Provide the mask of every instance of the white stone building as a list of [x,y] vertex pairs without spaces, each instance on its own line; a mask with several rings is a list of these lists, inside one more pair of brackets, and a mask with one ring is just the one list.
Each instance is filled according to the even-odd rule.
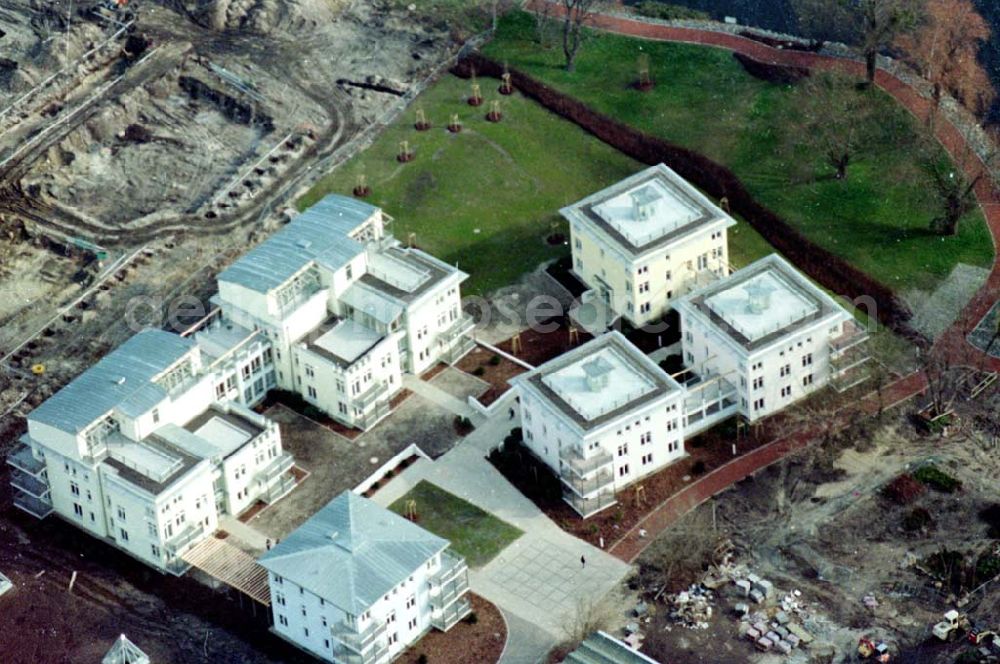
[[454,362],[472,347],[472,320],[461,311],[460,285],[467,275],[417,249],[403,247],[386,231],[387,216],[378,208],[350,198],[330,194],[220,273],[218,300],[224,323],[262,332],[273,348],[277,387],[295,392],[346,425],[368,429],[388,413],[390,400],[401,388],[401,372],[421,373],[439,361]]
[[250,380],[270,370],[263,362],[263,350],[251,343],[213,357],[203,352],[194,340],[154,329],[138,333],[39,406],[28,417],[28,431],[9,457],[15,506],[41,519],[54,513],[97,538],[109,543],[158,569],[178,573],[188,569],[181,556],[188,548],[213,532],[221,515],[239,513],[259,500],[272,502],[292,488],[291,457],[283,451],[277,425],[247,408],[237,400],[217,402],[217,383],[225,384],[223,366],[248,367]]
[[586,517],[615,503],[616,492],[684,456],[684,389],[618,332],[610,332],[511,380],[519,398],[524,444],[557,474],[563,482],[563,497],[577,512]]
[[721,378],[736,387],[738,395],[738,412],[751,422],[784,409],[795,401],[828,384],[842,390],[865,379],[864,363],[868,356],[864,343],[868,335],[849,312],[777,254],[772,254],[734,273],[726,279],[692,293],[674,304],[681,318],[683,360],[696,382]]
[[348,491],[340,495],[258,560],[268,573],[275,632],[297,646],[326,661],[342,664],[381,664],[388,662],[434,627],[445,632],[472,610],[468,598],[468,572],[465,560],[449,551],[449,543],[369,500]]
[[693,289],[729,274],[727,231],[736,222],[694,187],[661,163],[642,171],[561,210],[570,227],[574,274],[591,289],[582,298],[610,311],[607,322],[621,315],[636,328],[659,320],[676,299]]

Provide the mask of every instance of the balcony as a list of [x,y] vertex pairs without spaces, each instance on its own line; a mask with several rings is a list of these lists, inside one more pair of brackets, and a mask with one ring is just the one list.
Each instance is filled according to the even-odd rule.
[[48,500],[50,489],[48,483],[18,470],[14,470],[11,475],[10,485],[16,489],[39,499]]
[[352,399],[351,405],[365,410],[371,405],[380,399],[388,395],[388,383],[375,380],[367,390]]
[[738,404],[738,392],[735,386],[721,376],[698,377],[685,383],[684,416],[685,436],[689,437],[706,429],[718,422],[736,413]]
[[610,453],[602,449],[592,456],[586,457],[582,454],[578,448],[571,446],[560,450],[560,458],[568,465],[569,469],[581,477],[604,467],[612,464],[613,458]]
[[363,430],[369,429],[390,412],[390,405],[388,400],[377,401],[372,410],[364,415],[357,418],[355,422],[356,426]]
[[564,469],[561,474],[562,481],[577,494],[584,497],[594,493],[612,485],[614,478],[612,472],[606,469],[602,470],[587,478],[582,478]]
[[829,341],[829,345],[831,354],[831,358],[859,345],[868,340],[869,336],[868,332],[854,320],[849,320],[844,323],[843,330],[841,335]]
[[13,503],[15,507],[39,519],[43,519],[53,512],[53,508],[51,504],[48,500],[35,497],[21,491],[17,491],[14,496]]
[[204,525],[200,522],[194,524],[190,524],[168,540],[166,544],[167,551],[172,555],[180,555],[186,548],[200,539],[204,533],[205,529]]
[[[386,625],[381,619],[373,619],[363,628],[359,630],[358,626],[342,620],[332,626],[331,630],[332,636],[336,639],[347,649],[360,656],[366,656],[372,651],[384,646],[384,642],[379,639],[386,634]],[[376,660],[362,660],[366,662]]]
[[268,484],[291,469],[294,464],[294,459],[288,452],[284,452],[263,470],[257,474],[257,480],[264,484]]
[[431,587],[430,593],[432,597],[436,596],[443,586],[453,580],[461,574],[465,574],[468,568],[465,559],[446,550],[442,555],[441,560],[441,564],[437,572],[430,577],[428,581]]
[[855,345],[836,354],[831,350],[830,360],[831,374],[834,377],[844,374],[868,361],[870,357],[867,346],[863,345]]
[[838,393],[842,393],[870,378],[870,372],[868,367],[863,364],[857,364],[849,368],[835,373],[831,376],[830,384]]
[[564,491],[563,498],[566,502],[584,518],[586,518],[617,503],[617,501],[614,493],[609,491],[600,493],[593,497],[589,498],[584,498],[571,491]]
[[272,504],[290,492],[296,486],[296,481],[294,475],[288,474],[272,484],[266,491],[262,497],[265,503]]
[[385,664],[390,661],[389,650],[388,646],[384,642],[380,641],[364,653],[358,653],[342,645],[335,645],[333,652],[334,661],[340,664]]
[[451,604],[444,609],[432,612],[431,622],[432,626],[441,631],[447,631],[471,612],[471,605],[467,597],[463,597]]
[[31,446],[21,441],[7,457],[7,463],[14,468],[28,475],[37,477],[45,470],[46,466],[45,461],[37,459],[34,455]]

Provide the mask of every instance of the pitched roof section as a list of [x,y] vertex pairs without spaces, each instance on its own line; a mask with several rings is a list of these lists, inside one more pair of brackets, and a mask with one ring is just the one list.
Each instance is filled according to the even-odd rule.
[[296,217],[286,226],[237,260],[219,275],[219,281],[238,284],[254,291],[265,293],[280,286],[312,262],[335,272],[364,251],[364,245],[350,238],[350,234],[378,211],[377,207],[355,199],[331,194]]
[[429,559],[446,548],[449,543],[396,514],[350,491],[346,491],[329,503],[279,544],[260,558],[259,563],[269,571],[307,589],[347,612],[356,615],[363,612],[393,588],[404,581]]
[[160,330],[149,329],[139,332],[87,370],[30,413],[29,420],[49,425],[75,435],[115,408],[130,416],[137,416],[149,411],[165,398],[168,392],[151,381],[196,346],[193,340]]
[[102,664],[150,664],[150,660],[148,656],[133,643],[123,634],[122,634],[102,660]]

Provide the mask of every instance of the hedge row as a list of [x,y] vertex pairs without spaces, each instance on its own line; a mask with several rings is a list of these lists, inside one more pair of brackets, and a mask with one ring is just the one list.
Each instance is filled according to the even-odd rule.
[[785,85],[792,85],[809,76],[811,72],[807,67],[789,66],[764,62],[734,51],[733,56],[748,73],[756,78],[773,83]]
[[[774,247],[810,277],[831,291],[852,300],[868,297],[876,303],[876,314],[881,323],[917,344],[926,345],[928,341],[908,324],[913,313],[890,289],[827,250],[815,244],[779,216],[756,201],[739,179],[727,168],[698,153],[641,132],[593,110],[583,103],[556,90],[518,70],[509,68],[512,83],[525,95],[625,154],[645,164],[666,163],[681,176],[716,199],[727,198],[732,212],[743,217]],[[505,72],[502,65],[478,53],[471,53],[453,67],[452,73],[466,79],[473,74],[498,78]]]

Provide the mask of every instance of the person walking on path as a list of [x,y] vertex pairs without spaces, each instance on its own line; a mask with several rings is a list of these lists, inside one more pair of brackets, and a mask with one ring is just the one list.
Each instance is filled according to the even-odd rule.
[[582,554],[580,558],[582,568],[585,568],[586,563],[584,554],[583,556]]

